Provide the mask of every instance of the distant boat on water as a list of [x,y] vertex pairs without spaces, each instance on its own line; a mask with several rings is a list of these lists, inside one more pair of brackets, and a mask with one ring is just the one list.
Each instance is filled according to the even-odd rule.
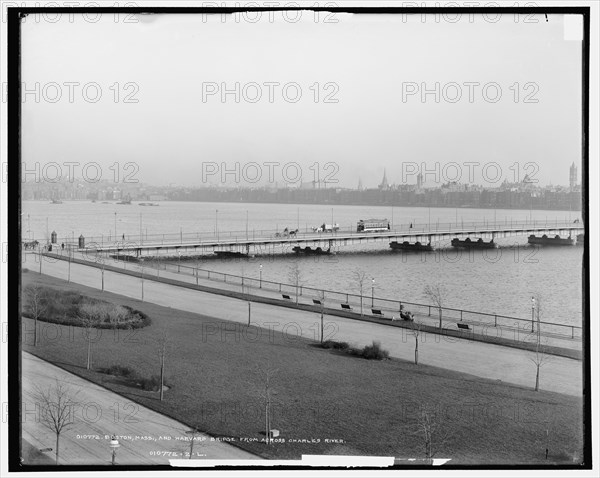
[[433,246],[429,243],[427,244],[423,244],[419,242],[412,244],[407,241],[400,243],[396,241],[392,241],[389,245],[392,250],[425,251],[429,252],[434,250]]
[[218,256],[219,257],[248,257],[248,254],[240,252],[234,251],[214,251],[214,254]]
[[157,203],[147,202],[143,202],[138,204],[140,206],[159,206],[159,204]]
[[562,245],[571,246],[575,244],[575,240],[569,236],[568,238],[563,238],[559,235],[555,235],[555,237],[549,237],[545,235],[538,237],[534,235],[530,235],[528,238],[528,243],[538,245]]
[[58,199],[51,199],[51,204],[62,204],[62,201]]
[[469,248],[478,249],[494,249],[499,247],[493,240],[487,242],[480,238],[476,241],[473,241],[469,238],[463,240],[457,239],[459,238],[455,238],[451,240],[451,245],[456,248],[464,248],[471,249]]

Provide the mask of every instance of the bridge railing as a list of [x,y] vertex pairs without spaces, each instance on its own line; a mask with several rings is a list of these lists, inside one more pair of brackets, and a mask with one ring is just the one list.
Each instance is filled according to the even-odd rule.
[[[205,231],[156,234],[131,234],[123,233],[116,236],[112,234],[85,237],[85,244],[113,245],[117,242],[123,242],[129,245],[172,244],[191,244],[229,240],[240,241],[267,239],[273,239],[278,232],[283,237],[283,229],[253,229],[233,231]],[[528,220],[518,221],[506,219],[502,221],[437,221],[429,223],[413,223],[409,222],[395,223],[390,231],[382,234],[397,233],[432,233],[456,230],[475,230],[483,232],[501,228],[515,230],[531,227],[553,229],[572,227],[583,227],[583,223],[575,223],[571,221],[553,220]],[[356,225],[340,226],[337,231],[320,233],[321,237],[340,235],[365,234],[356,232]],[[58,243],[77,244],[78,236],[72,235],[58,239]],[[298,237],[310,236],[320,234],[307,227],[298,230]]]
[[[152,267],[188,275],[200,279],[221,282],[242,288],[247,292],[251,289],[268,291],[288,295],[295,300],[296,294],[305,301],[316,299],[323,300],[326,308],[340,308],[342,304],[348,304],[356,312],[371,316],[373,308],[380,310],[389,317],[394,316],[399,317],[401,310],[413,313],[417,318],[422,317],[437,321],[439,317],[439,309],[434,305],[379,297],[375,296],[372,287],[366,283],[361,294],[308,287],[302,283],[294,284],[265,280],[258,277],[245,276],[197,268],[182,263],[162,262],[152,263]],[[441,308],[443,322],[460,322],[485,327],[491,336],[493,328],[511,329],[520,334],[536,332],[539,325],[541,333],[574,339],[582,339],[582,327],[558,322],[539,321],[535,318],[521,318],[495,313],[490,313],[447,307]]]

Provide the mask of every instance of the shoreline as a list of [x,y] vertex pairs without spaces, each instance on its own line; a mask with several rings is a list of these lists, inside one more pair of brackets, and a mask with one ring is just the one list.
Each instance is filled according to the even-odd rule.
[[[321,309],[318,305],[298,304],[290,301],[229,290],[223,288],[206,286],[169,278],[144,275],[144,280],[151,281],[228,297],[247,302],[260,303],[285,308],[304,311],[316,314],[320,313]],[[423,324],[421,326],[422,331],[452,339],[463,339],[531,351],[536,351],[536,343],[522,339],[530,337],[529,333],[517,330],[517,340],[479,333],[474,330],[465,331],[465,329],[456,330],[444,327],[440,333],[439,327]],[[400,320],[381,319],[352,312],[324,307],[325,314],[359,321],[411,330],[411,322]],[[103,267],[98,264],[75,258],[71,258],[71,262],[86,266],[141,278],[143,273],[105,264]],[[582,350],[573,349],[552,345],[544,345],[545,352],[549,354],[582,361],[583,357]],[[58,255],[45,253],[42,255],[67,262],[67,258]],[[509,328],[485,326],[484,330],[490,329],[497,330],[511,330]],[[37,273],[31,269],[31,273]]]
[[[103,203],[115,205],[124,205],[137,206],[141,202],[153,202],[159,205],[162,203],[175,203],[179,202],[186,203],[223,204],[250,204],[261,205],[265,204],[284,205],[315,206],[357,206],[380,207],[416,208],[464,209],[519,210],[528,212],[529,208],[515,207],[484,205],[468,205],[464,206],[446,205],[423,205],[382,203],[341,203],[325,202],[321,203],[307,202],[279,202],[263,201],[259,202],[247,201],[225,201],[187,200],[183,199],[151,201],[144,199],[132,199],[132,204],[119,204],[118,201],[113,199],[108,201],[96,200],[96,203]],[[536,205],[535,211],[553,211],[581,213],[583,209],[551,208],[553,207],[543,208]],[[63,202],[92,203],[91,199],[60,199]],[[51,199],[23,199],[24,202],[46,203],[50,204]]]

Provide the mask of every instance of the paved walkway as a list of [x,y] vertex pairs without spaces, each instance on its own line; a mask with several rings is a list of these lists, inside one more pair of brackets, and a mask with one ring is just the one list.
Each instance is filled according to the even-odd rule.
[[[534,353],[524,350],[426,333],[420,336],[419,359],[421,363],[454,370],[522,386],[532,388],[535,381],[535,366],[532,361]],[[143,282],[145,300],[164,306],[193,312],[238,323],[248,323],[248,304],[244,301],[147,280]],[[374,340],[380,341],[383,347],[389,350],[391,356],[407,360],[414,360],[414,338],[407,329],[392,327],[333,316],[325,316],[325,338],[347,341],[358,346],[369,344]],[[304,311],[264,304],[252,303],[252,323],[266,330],[283,331],[288,340],[293,340],[297,334],[316,341],[319,336],[319,315]],[[552,355],[542,368],[540,378],[540,389],[578,396],[582,396],[582,377],[583,365],[581,361]],[[141,280],[136,277],[105,271],[105,290],[137,299],[141,298]],[[101,285],[101,273],[99,269],[83,265],[71,263],[71,281],[99,289]],[[43,261],[43,273],[63,279],[67,278],[69,264],[64,261]],[[39,264],[34,256],[27,254],[27,261],[23,266],[35,271]],[[204,330],[209,333],[226,335],[226,331],[215,328]]]
[[[201,270],[197,278],[194,273],[192,264],[162,263],[158,264],[168,269],[156,269],[156,263],[141,267],[140,263],[127,263],[110,258],[105,262],[109,266],[139,272],[143,270],[146,277],[155,277],[166,278],[195,285],[239,293],[243,291],[252,295],[282,301],[282,292],[288,294],[295,302],[295,291],[290,288],[277,291],[277,284],[265,282],[259,289],[256,279],[247,281],[243,288],[238,277],[228,274],[228,281],[223,280],[224,274],[216,272],[211,274]],[[499,319],[496,328],[493,316],[479,316],[476,320],[471,317],[466,318],[462,323],[470,325],[470,333],[493,337],[502,337],[509,340],[535,342],[537,335],[537,325],[533,334],[529,322],[517,322],[507,325],[507,319]],[[576,331],[574,339],[570,337],[571,329],[542,325],[541,335],[545,345],[582,351],[581,330]],[[429,316],[408,305],[407,309],[414,313],[415,319],[424,324],[437,328],[440,323],[434,308]],[[309,291],[301,287],[298,303],[313,306],[312,300],[319,298],[314,291]],[[447,313],[443,318],[442,327],[450,331],[456,331],[457,318],[449,318]],[[324,306],[336,309],[340,307],[342,293],[337,293],[337,299],[326,297]],[[371,314],[371,299],[364,299],[363,308],[365,317],[378,318]],[[387,320],[393,317],[400,320],[398,311],[393,312],[382,307]],[[355,297],[349,296],[356,303],[351,303],[354,312],[360,313],[360,304]],[[83,261],[93,259],[77,251],[74,256]],[[45,261],[55,260],[46,256]],[[377,297],[374,304],[379,307],[377,301]]]
[[[115,459],[116,465],[168,465],[171,459],[189,459],[190,443],[189,427],[53,365],[24,351],[22,357],[23,372],[22,381],[22,424],[23,438],[37,449],[54,449],[42,452],[55,462],[55,434],[43,425],[40,419],[42,409],[35,398],[36,387],[46,390],[50,387],[54,387],[57,381],[75,393],[77,404],[72,410],[73,425],[61,432],[59,446],[59,465],[111,465],[112,454],[108,435],[118,435],[120,444]],[[192,454],[193,459],[241,460],[260,459],[254,455],[222,442],[211,441],[207,435],[197,433]]]

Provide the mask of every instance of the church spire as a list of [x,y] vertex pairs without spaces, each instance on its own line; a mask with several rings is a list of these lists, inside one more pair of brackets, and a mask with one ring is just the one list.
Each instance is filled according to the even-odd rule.
[[382,181],[380,185],[379,186],[380,189],[387,189],[389,188],[389,184],[387,179],[386,170],[384,167],[384,172]]

